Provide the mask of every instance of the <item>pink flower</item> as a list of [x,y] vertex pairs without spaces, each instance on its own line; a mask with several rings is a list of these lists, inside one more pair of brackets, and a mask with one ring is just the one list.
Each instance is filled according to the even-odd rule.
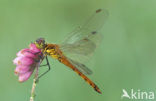
[[43,59],[43,55],[40,49],[38,49],[34,43],[31,43],[29,46],[30,48],[23,49],[16,54],[17,56],[13,61],[13,62],[16,66],[16,67],[15,71],[14,71],[17,76],[19,77],[19,81],[22,82],[23,82],[29,79],[32,74],[34,70],[39,64],[41,59]]

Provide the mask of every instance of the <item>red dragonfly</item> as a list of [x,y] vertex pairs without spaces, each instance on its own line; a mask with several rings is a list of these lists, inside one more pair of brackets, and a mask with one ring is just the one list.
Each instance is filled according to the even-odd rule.
[[62,44],[52,44],[46,43],[44,39],[42,38],[37,39],[35,42],[37,48],[41,49],[42,52],[47,61],[47,64],[49,68],[49,70],[41,75],[40,77],[42,76],[50,70],[50,67],[47,56],[51,56],[53,58],[57,59],[57,60],[65,65],[70,68],[85,80],[92,88],[99,93],[101,93],[101,92],[97,85],[85,75],[88,74],[88,75],[92,74],[92,72],[83,62],[90,58],[96,48],[101,41],[102,37],[102,33],[101,35],[98,31],[103,25],[105,21],[108,16],[108,14],[107,10],[102,9],[98,9],[90,18],[85,24],[75,30],[64,40]]

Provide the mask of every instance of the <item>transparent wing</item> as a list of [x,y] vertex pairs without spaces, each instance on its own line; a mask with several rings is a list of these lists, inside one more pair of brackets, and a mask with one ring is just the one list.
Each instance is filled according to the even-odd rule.
[[[102,9],[98,9],[89,19],[85,24],[80,27],[79,27],[70,34],[63,42],[60,46],[60,48],[64,55],[76,66],[79,70],[84,71],[87,73],[85,74],[89,74],[87,70],[89,70],[86,66],[82,66],[82,65],[86,63],[86,62],[92,55],[94,51],[101,41],[102,39],[102,34],[101,34],[98,32],[99,30],[103,25],[108,16],[108,14],[107,10]],[[81,66],[80,65],[81,63]]]
[[69,58],[80,63],[84,63],[82,64],[86,63],[87,60],[91,58],[90,57],[94,54],[93,53],[98,45],[101,41],[102,39],[102,35],[100,34],[90,34],[86,37],[85,37],[82,39],[78,41],[76,41],[72,44],[64,44],[60,46],[60,48],[64,55]]
[[99,30],[104,24],[108,16],[108,11],[104,9],[98,9],[82,26],[80,26],[73,31],[72,31],[70,35],[69,33],[69,36],[65,38],[65,40],[61,43],[64,44],[72,44],[77,41],[81,40],[85,37],[86,37],[90,34],[95,33],[97,34]]
[[68,58],[67,58],[70,62],[72,65],[73,65],[80,71],[84,74],[91,75],[92,73],[92,72],[88,67],[83,64],[77,62]]

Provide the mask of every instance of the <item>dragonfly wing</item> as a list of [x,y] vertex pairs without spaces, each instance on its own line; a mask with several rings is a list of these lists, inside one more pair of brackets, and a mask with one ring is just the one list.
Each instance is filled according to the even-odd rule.
[[68,58],[69,62],[77,68],[78,70],[84,74],[91,75],[92,73],[92,72],[88,67],[83,64],[77,62]]
[[85,63],[93,54],[93,53],[98,45],[101,41],[102,39],[102,35],[100,34],[89,34],[89,36],[85,37],[81,40],[77,41],[73,44],[65,44],[60,46],[60,48],[64,55],[69,58],[73,60],[77,61],[81,63]]
[[69,34],[69,36],[65,38],[65,39],[62,43],[62,44],[66,44],[66,43],[70,44],[75,43],[75,42],[83,39],[83,38],[88,36],[88,34],[98,32],[100,28],[104,25],[105,22],[108,17],[108,11],[104,9],[98,9],[83,25],[77,28]]
[[108,14],[107,10],[101,9],[99,9],[93,14],[85,24],[78,28],[69,35],[63,42],[60,46],[60,48],[63,53],[66,57],[83,64],[91,57],[94,51],[100,42],[101,42],[102,38],[102,34],[101,34],[98,32],[99,30],[103,25],[108,16]]

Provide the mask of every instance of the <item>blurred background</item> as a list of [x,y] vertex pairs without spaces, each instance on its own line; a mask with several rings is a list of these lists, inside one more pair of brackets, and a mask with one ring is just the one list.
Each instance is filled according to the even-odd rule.
[[[97,93],[83,80],[79,76],[62,64],[53,59],[49,58],[50,63],[52,68],[50,72],[40,79],[39,83],[37,84],[35,101],[106,101],[129,101],[129,99],[121,99],[122,89],[126,89],[128,92],[131,89],[145,91],[152,91],[156,93],[156,44],[156,5],[156,0],[0,0],[0,45],[1,49],[0,74],[0,101],[29,101],[29,100],[33,77],[30,78],[27,82],[19,83],[17,78],[14,74],[15,65],[13,65],[12,60],[16,57],[16,53],[23,48],[27,48],[29,44],[38,38],[43,37],[50,43],[59,43],[75,28],[79,26],[91,16],[96,9],[103,8],[107,9],[109,12],[109,17],[102,30],[101,31],[104,36],[102,43],[93,56],[94,63],[89,67],[95,72],[89,78],[93,80],[97,84],[101,90],[102,94]],[[40,69],[40,73],[44,72],[46,68]]]

